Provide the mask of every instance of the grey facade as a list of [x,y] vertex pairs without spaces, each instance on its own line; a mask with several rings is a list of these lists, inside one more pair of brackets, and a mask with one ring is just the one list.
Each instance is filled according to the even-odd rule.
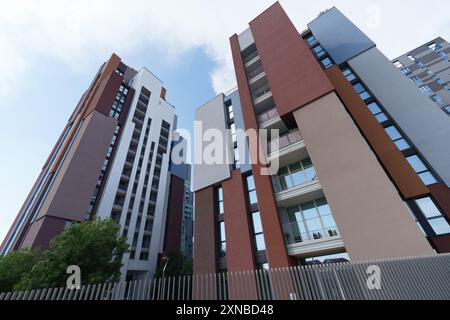
[[435,104],[445,112],[450,115],[450,89],[449,85],[450,79],[450,46],[449,42],[442,38],[438,37],[415,49],[393,60],[394,65],[398,67],[404,75],[412,81],[423,93],[431,98]]
[[333,7],[322,14],[308,25],[308,27],[322,47],[326,50],[336,64],[341,64],[369,49],[375,47],[375,43],[369,38],[356,26],[336,8]]
[[450,119],[425,95],[420,92],[412,82],[407,80],[397,68],[376,48],[373,48],[347,62],[350,66],[377,98],[401,129],[416,147],[421,154],[445,183],[450,187]]

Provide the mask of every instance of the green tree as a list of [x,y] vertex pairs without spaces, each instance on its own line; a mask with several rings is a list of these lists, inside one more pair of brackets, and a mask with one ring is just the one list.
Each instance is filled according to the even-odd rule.
[[24,275],[21,280],[15,287],[16,290],[21,290],[65,286],[68,275],[66,272],[68,266],[73,265],[79,266],[81,270],[81,278],[82,284],[90,284],[101,283],[109,280],[116,281],[120,275],[121,260],[124,253],[129,249],[125,238],[120,237],[120,228],[118,224],[112,220],[95,220],[72,225],[59,236],[53,240],[49,250],[45,252],[45,257],[36,263],[30,273]]
[[11,291],[14,287],[21,279],[25,274],[29,274],[36,263],[43,258],[44,254],[40,251],[30,249],[26,250],[16,251],[11,253],[5,256],[0,256],[0,292],[6,292]]

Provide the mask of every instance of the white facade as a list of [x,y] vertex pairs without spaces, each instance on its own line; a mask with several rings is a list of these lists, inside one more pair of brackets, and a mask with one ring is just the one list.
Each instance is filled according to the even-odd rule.
[[[130,251],[123,256],[122,280],[129,276],[135,279],[141,279],[153,276],[157,265],[158,255],[163,249],[164,234],[170,182],[169,173],[170,148],[172,140],[172,133],[176,124],[175,109],[160,96],[163,85],[151,72],[144,68],[140,71],[127,84],[136,91],[131,104],[128,117],[125,124],[97,212],[98,218],[112,218],[120,223],[123,235],[127,237]],[[166,127],[170,126],[167,130],[161,128],[164,121]],[[145,92],[150,94],[149,100]]]

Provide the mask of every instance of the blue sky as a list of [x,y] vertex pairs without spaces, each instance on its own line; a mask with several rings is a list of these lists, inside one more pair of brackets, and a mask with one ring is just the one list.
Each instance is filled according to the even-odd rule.
[[[274,2],[266,0],[245,1],[233,0],[224,2],[200,0],[181,1],[171,0],[134,0],[126,3],[114,0],[79,1],[47,0],[23,0],[3,3],[0,15],[0,110],[3,114],[0,129],[0,237],[1,241],[24,200],[74,107],[92,79],[99,65],[115,51],[125,63],[137,69],[145,66],[163,81],[168,91],[167,100],[176,107],[179,118],[178,127],[192,129],[194,117],[193,110],[220,92],[232,89],[235,83],[228,37],[244,30],[248,22]],[[450,39],[450,3],[439,0],[427,0],[427,11],[433,14],[423,14],[423,1],[362,0],[310,1],[286,0],[281,3],[298,29],[303,30],[308,22],[315,18],[320,11],[335,5],[376,42],[378,46],[389,58],[393,58],[438,36]],[[423,17],[433,17],[425,21]]]

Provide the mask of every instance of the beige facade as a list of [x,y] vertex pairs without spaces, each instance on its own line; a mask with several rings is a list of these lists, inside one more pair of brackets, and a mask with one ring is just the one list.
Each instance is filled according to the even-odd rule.
[[345,244],[346,249],[352,260],[357,261],[368,259],[372,259],[433,254],[433,250],[417,226],[409,210],[350,117],[337,95],[333,92],[301,108],[294,112],[294,117],[303,136],[309,153]]

